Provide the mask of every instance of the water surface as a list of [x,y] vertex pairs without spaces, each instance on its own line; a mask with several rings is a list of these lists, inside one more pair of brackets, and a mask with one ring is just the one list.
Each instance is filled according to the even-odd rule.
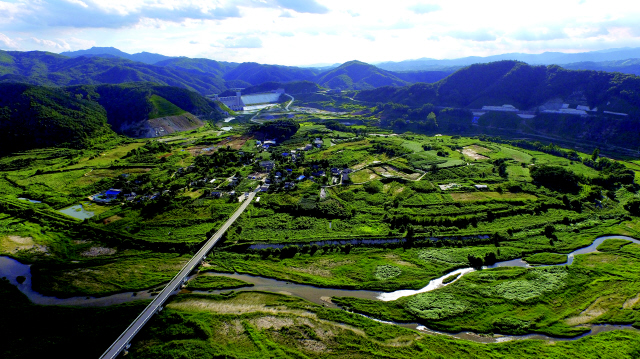
[[96,213],[85,210],[82,204],[78,204],[58,211],[62,213],[75,218],[83,220],[89,218],[93,217]]

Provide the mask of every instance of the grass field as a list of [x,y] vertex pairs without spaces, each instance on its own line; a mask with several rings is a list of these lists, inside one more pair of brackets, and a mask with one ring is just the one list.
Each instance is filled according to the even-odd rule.
[[462,201],[460,202],[471,201],[501,200],[515,200],[530,201],[538,199],[533,195],[525,193],[512,193],[508,192],[504,193],[490,192],[469,192],[465,193],[450,193],[451,197],[456,201]]
[[[256,137],[239,123],[232,134],[221,134],[210,129],[191,131],[156,141],[137,140],[97,149],[44,149],[0,159],[0,253],[32,264],[34,288],[47,295],[88,296],[157,288],[170,279],[206,238],[234,212],[240,203],[226,193],[252,190],[259,184],[246,176],[261,172],[258,162],[269,158],[277,162],[275,170],[286,174],[282,182],[295,181],[295,187],[287,189],[272,176],[272,186],[238,218],[208,258],[206,270],[245,273],[323,287],[385,291],[422,288],[435,278],[472,263],[522,259],[533,265],[564,264],[570,251],[589,245],[598,236],[614,233],[640,237],[640,220],[623,206],[640,197],[637,186],[569,159],[472,138],[442,136],[432,137],[408,133],[383,138],[330,131],[319,123],[303,122],[300,131],[268,152],[255,146]],[[635,333],[618,332],[552,345],[531,341],[484,345],[431,336],[374,321],[340,310],[330,310],[293,297],[275,294],[227,292],[223,295],[203,294],[179,295],[146,330],[130,353],[131,358],[162,357],[332,357],[474,357],[545,356],[561,356],[580,348],[586,357],[613,353],[636,343]],[[535,332],[566,336],[582,333],[586,324],[639,322],[637,301],[640,247],[620,241],[605,241],[594,254],[578,256],[571,266],[478,270],[441,289],[387,303],[340,298],[333,301],[378,319],[419,322],[440,330],[522,334]],[[131,202],[118,199],[109,205],[84,205],[97,215],[85,222],[62,219],[55,209],[86,202],[86,196],[112,187],[139,194]],[[532,182],[530,164],[559,166],[578,175],[575,192],[564,193],[543,182]],[[352,168],[351,183],[324,188],[323,179],[296,181],[298,176],[332,168]],[[196,290],[232,289],[244,284],[201,273],[187,287]],[[335,144],[306,152],[295,162],[278,155],[307,144],[318,136]],[[467,147],[488,158],[466,163],[459,150]],[[37,205],[15,199],[20,196],[45,202]],[[205,195],[215,190],[226,194],[221,199]],[[243,179],[236,185],[226,180],[237,174]],[[476,184],[488,185],[486,192],[475,189]],[[438,185],[459,184],[444,191]],[[299,118],[318,121],[313,115]]]
[[186,112],[167,100],[157,95],[152,95],[149,99],[154,108],[150,114],[148,119],[153,119],[162,117],[175,116],[180,115],[186,113]]

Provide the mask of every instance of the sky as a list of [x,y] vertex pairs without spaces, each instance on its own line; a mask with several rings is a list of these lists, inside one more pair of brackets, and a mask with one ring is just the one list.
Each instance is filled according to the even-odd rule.
[[115,0],[105,1],[83,0],[0,0],[0,50],[61,52],[85,49],[95,46],[115,47],[130,54],[145,51],[171,56],[182,56],[237,62],[254,62],[298,66],[341,63],[354,59],[371,63],[422,58],[438,59],[493,55],[513,52],[540,53],[547,51],[578,52],[626,47],[640,47],[640,1],[624,0],[540,0],[532,1],[472,0],[423,1],[403,0],[384,1],[364,0]]

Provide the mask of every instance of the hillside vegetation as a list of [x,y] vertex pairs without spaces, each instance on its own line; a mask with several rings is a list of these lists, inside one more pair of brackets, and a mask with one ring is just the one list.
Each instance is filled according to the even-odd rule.
[[430,103],[443,106],[477,108],[487,105],[497,105],[510,104],[520,109],[530,109],[555,98],[565,99],[579,94],[585,105],[613,111],[630,112],[637,115],[640,110],[640,96],[637,91],[640,85],[640,78],[632,75],[590,71],[573,71],[554,66],[531,66],[521,62],[511,61],[501,61],[488,64],[478,64],[467,67],[434,84],[417,84],[401,88],[387,87],[360,92],[355,99],[370,102],[393,102],[414,106]]
[[348,90],[358,90],[371,89],[383,86],[403,86],[409,83],[397,77],[393,73],[379,69],[377,67],[358,61],[350,61],[340,66],[321,75],[317,80],[320,85],[331,88],[338,88]]
[[225,81],[214,74],[203,72],[190,72],[177,68],[156,66],[120,58],[84,57],[71,58],[46,52],[34,51],[30,52],[0,51],[0,82],[22,82],[37,85],[55,86],[111,84],[146,81],[171,86],[181,87],[204,94],[220,92],[226,88]]
[[609,72],[618,72],[637,75],[640,75],[640,59],[629,59],[625,60],[596,62],[589,61],[572,63],[561,66],[567,69],[580,70],[608,71]]
[[163,98],[159,96],[154,94],[149,99],[153,106],[153,110],[149,115],[149,119],[151,119],[169,116],[175,116],[183,114],[186,112],[172,103]]
[[220,93],[229,88],[244,88],[270,82],[285,83],[311,81],[316,82],[326,87],[346,89],[369,89],[387,85],[401,86],[420,81],[431,82],[440,80],[452,71],[392,73],[358,61],[351,61],[337,68],[323,73],[317,69],[261,64],[251,62],[239,64],[199,58],[194,59],[185,57],[171,58],[161,55],[145,53],[130,55],[113,48],[96,48],[80,52],[62,53],[73,57],[38,51],[25,52],[0,50],[0,82],[22,82],[36,85],[57,86],[111,84],[118,84],[132,82],[152,82],[164,85],[186,88],[204,95]]
[[60,89],[56,89],[22,84],[0,84],[0,140],[2,144],[0,152],[11,152],[34,148],[62,145],[74,147],[84,147],[108,137],[116,136],[107,123],[107,114],[104,108],[95,102],[73,96]]
[[77,86],[66,88],[72,94],[93,100],[100,104],[106,110],[109,124],[118,133],[134,137],[139,136],[139,124],[146,120],[161,117],[178,115],[188,112],[205,120],[212,120],[216,121],[222,118],[214,102],[194,92],[181,88],[166,86],[162,86],[150,83],[133,83],[120,85]]
[[194,92],[185,89],[146,83],[120,85],[76,86],[65,88],[53,88],[24,84],[0,83],[0,140],[3,144],[1,152],[12,152],[52,146],[77,147],[88,147],[103,142],[108,138],[116,138],[116,133],[133,137],[147,136],[148,131],[141,131],[147,126],[147,120],[163,117],[182,115],[188,112],[204,120],[220,120],[221,116],[215,104]]

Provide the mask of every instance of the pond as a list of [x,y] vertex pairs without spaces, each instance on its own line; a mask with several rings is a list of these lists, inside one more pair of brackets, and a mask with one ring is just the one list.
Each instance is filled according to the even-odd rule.
[[32,203],[43,203],[40,201],[24,198],[20,197],[22,198],[18,198],[18,200],[28,201]]
[[82,204],[78,204],[58,211],[62,213],[75,218],[83,220],[89,218],[93,217],[96,213],[85,210]]

